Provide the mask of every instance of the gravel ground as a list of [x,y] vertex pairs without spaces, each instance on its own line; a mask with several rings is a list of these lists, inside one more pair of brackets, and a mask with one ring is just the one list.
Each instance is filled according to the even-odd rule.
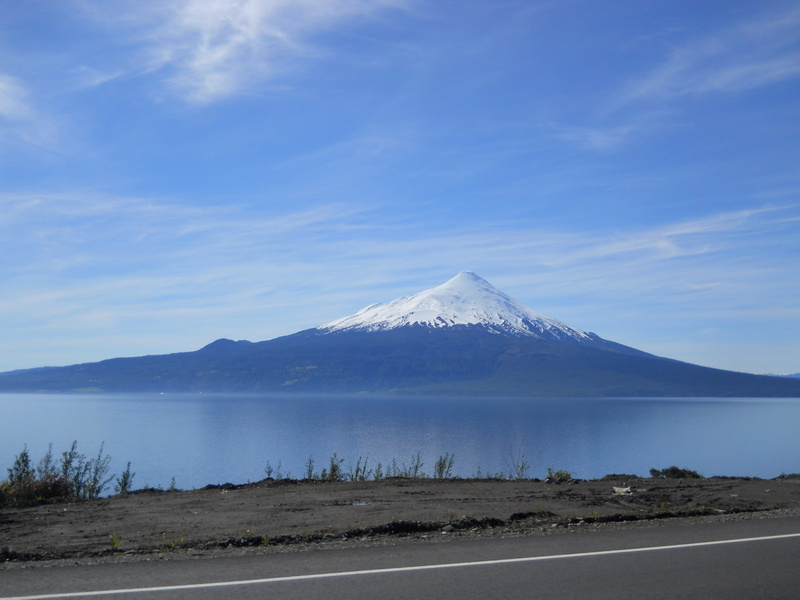
[[384,544],[423,540],[434,541],[456,536],[517,535],[549,535],[592,527],[625,526],[655,526],[665,518],[715,519],[766,518],[800,512],[800,474],[771,479],[721,478],[679,480],[610,476],[601,480],[552,483],[533,481],[395,479],[372,482],[321,482],[267,481],[240,486],[230,484],[189,491],[147,491],[81,502],[0,509],[0,569],[80,561],[177,559],[237,552],[295,551],[344,544]]

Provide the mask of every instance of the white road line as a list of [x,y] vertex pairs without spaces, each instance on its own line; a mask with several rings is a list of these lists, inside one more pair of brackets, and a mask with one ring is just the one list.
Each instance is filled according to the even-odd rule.
[[800,533],[787,534],[660,546],[553,555],[454,563],[449,563],[352,571],[323,573],[233,581],[137,588],[61,593],[10,597],[2,597],[0,600],[48,600],[109,595],[167,592],[184,590],[205,589],[285,582],[396,573],[481,566],[486,566],[589,557],[702,547],[720,545],[764,541],[800,537]]

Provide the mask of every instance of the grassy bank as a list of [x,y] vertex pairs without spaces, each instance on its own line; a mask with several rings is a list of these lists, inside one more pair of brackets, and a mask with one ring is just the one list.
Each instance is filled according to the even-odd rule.
[[[78,442],[73,442],[70,448],[56,456],[51,443],[46,454],[38,461],[34,463],[26,446],[15,458],[6,479],[0,482],[0,506],[29,506],[42,503],[93,499],[105,495],[110,488],[118,495],[134,492],[134,474],[130,461],[119,476],[109,473],[111,457],[104,453],[104,443],[92,458],[78,451]],[[387,479],[454,479],[455,453],[440,454],[428,469],[420,453],[413,455],[408,462],[394,459],[387,463],[372,463],[369,458],[359,456],[355,462],[347,463],[335,452],[320,469],[311,455],[305,463],[303,475],[297,478],[283,471],[280,461],[275,466],[268,460],[264,468],[265,481],[306,482],[352,482],[379,481]],[[539,480],[530,475],[530,463],[524,454],[519,453],[509,463],[507,471],[485,474],[478,470],[472,478],[480,480]],[[673,466],[663,469],[650,469],[650,477],[683,479],[703,477],[695,471]],[[543,480],[556,483],[574,480],[572,473],[566,470],[548,467]],[[168,489],[176,489],[174,477]]]

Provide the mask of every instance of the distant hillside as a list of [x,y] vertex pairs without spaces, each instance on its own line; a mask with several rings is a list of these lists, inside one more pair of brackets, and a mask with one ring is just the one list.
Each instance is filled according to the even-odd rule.
[[295,391],[302,392],[391,392],[484,395],[565,396],[771,396],[800,397],[800,379],[759,376],[712,369],[661,358],[532,339],[500,336],[464,326],[439,330],[418,327],[379,332],[344,332],[329,336],[312,330],[255,344],[220,340],[194,352],[132,358],[121,358],[67,367],[34,369],[0,374],[0,391],[211,391],[244,392]]

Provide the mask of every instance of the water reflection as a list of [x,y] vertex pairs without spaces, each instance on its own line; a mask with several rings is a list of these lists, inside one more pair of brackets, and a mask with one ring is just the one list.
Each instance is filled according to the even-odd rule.
[[382,462],[384,470],[393,459],[406,464],[419,452],[429,474],[437,457],[449,452],[455,454],[454,474],[467,477],[478,474],[509,473],[520,454],[528,458],[531,476],[543,476],[548,467],[569,470],[578,477],[593,478],[613,472],[646,475],[650,470],[675,464],[707,474],[767,476],[800,471],[800,401],[771,399],[699,400],[497,399],[411,398],[359,396],[153,395],[30,395],[0,394],[0,467],[4,471],[25,443],[36,460],[44,453],[50,440],[58,453],[78,439],[80,450],[91,456],[104,440],[115,472],[119,473],[130,460],[137,475],[135,485],[168,485],[174,476],[178,487],[189,488],[212,483],[256,481],[263,478],[266,461],[299,478],[310,455],[321,470],[334,452],[345,459],[345,470],[360,457],[369,457],[371,468]]

